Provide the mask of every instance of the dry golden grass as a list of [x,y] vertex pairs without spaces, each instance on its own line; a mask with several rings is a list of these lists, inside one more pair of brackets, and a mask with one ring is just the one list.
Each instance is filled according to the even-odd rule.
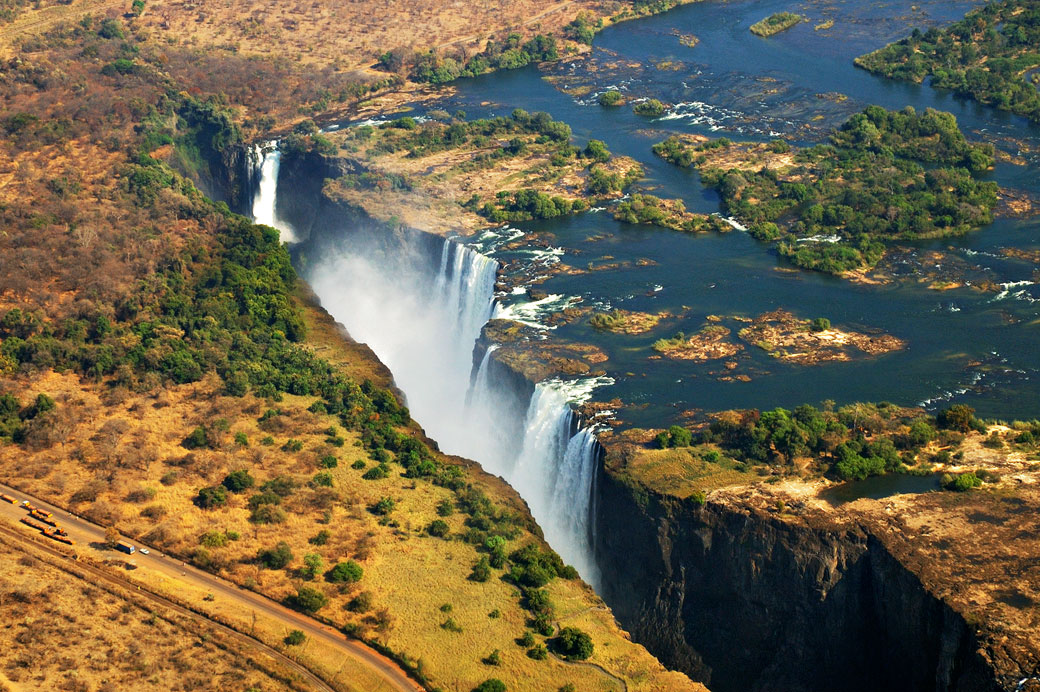
[[[0,448],[0,473],[13,484],[173,554],[207,563],[220,575],[281,601],[304,583],[325,592],[330,602],[318,615],[339,626],[349,625],[421,664],[434,685],[467,691],[486,677],[499,676],[515,689],[555,689],[564,675],[582,689],[610,689],[618,685],[597,666],[532,660],[512,641],[524,633],[527,614],[519,605],[517,588],[500,579],[501,571],[484,584],[467,580],[478,553],[470,543],[427,536],[424,528],[437,517],[436,504],[454,496],[447,489],[399,476],[399,469],[383,480],[365,481],[351,463],[367,457],[355,434],[342,430],[333,417],[307,412],[312,398],[287,396],[277,405],[248,396],[242,399],[221,396],[215,378],[185,386],[170,386],[143,394],[109,390],[52,372],[18,384],[21,392],[49,392],[65,415],[64,443],[32,454],[12,445]],[[248,492],[231,496],[226,507],[202,511],[191,503],[199,488],[219,483],[229,471],[246,468],[260,483],[283,474],[294,478],[299,488],[280,505],[288,512],[284,524],[259,525],[249,522]],[[630,643],[607,612],[587,625],[598,647],[593,662],[628,680],[629,689],[683,689],[682,685],[640,646]],[[341,560],[354,559],[364,567],[365,575],[356,587],[342,589],[321,579],[306,582],[301,571],[306,553],[321,554],[326,569]],[[562,614],[602,606],[595,594],[580,581],[555,580],[551,588]],[[484,475],[468,463],[470,478],[499,504],[526,513],[514,492],[498,479]],[[264,570],[254,561],[258,551],[284,539],[295,556],[287,570]],[[180,443],[196,425],[205,424],[213,431],[222,418],[227,423],[214,449],[188,451]],[[333,489],[308,485],[325,453],[337,456]],[[341,347],[329,336],[322,355],[332,360],[354,361],[361,357],[355,344]],[[201,548],[199,537],[209,531],[240,533],[224,547]],[[345,605],[361,591],[370,592],[374,603],[366,613],[351,613]],[[367,510],[382,497],[393,497],[398,505],[386,521]],[[324,431],[333,424],[346,441],[343,447],[328,445]],[[494,649],[502,651],[502,665],[494,668],[480,661]],[[262,425],[257,421],[263,411],[277,406],[284,414]],[[446,519],[455,535],[463,531],[463,515],[456,513]],[[303,441],[303,450],[294,454],[280,449],[289,438]],[[308,321],[332,329],[327,318],[310,307]],[[307,541],[323,529],[331,534],[326,545],[314,546]],[[450,614],[464,628],[460,634],[440,627]],[[244,433],[250,442],[246,448],[233,443],[234,433]],[[536,539],[525,531],[509,549]],[[274,438],[273,446],[259,444],[266,435]],[[449,615],[439,609],[447,602],[453,607]]]
[[66,690],[71,692],[106,689],[179,691],[184,690],[293,690],[282,681],[287,673],[277,670],[277,677],[257,667],[255,651],[241,652],[217,633],[177,614],[155,613],[116,591],[106,590],[59,569],[6,541],[0,541],[0,601],[4,616],[0,632],[0,688],[18,692],[33,690]]
[[685,499],[697,492],[706,493],[719,488],[737,485],[746,485],[755,478],[734,469],[731,463],[710,463],[700,458],[692,448],[652,449],[633,446],[625,466],[626,471],[640,482],[656,490]]
[[[412,186],[411,190],[380,189],[374,195],[371,190],[352,188],[334,180],[327,183],[326,192],[330,197],[362,208],[372,217],[385,221],[394,219],[411,227],[438,234],[453,232],[471,233],[490,224],[487,219],[460,206],[475,195],[480,201],[478,207],[495,200],[497,192],[530,189],[571,200],[587,199],[588,160],[573,156],[562,166],[554,166],[549,163],[556,150],[554,144],[536,144],[537,135],[504,134],[493,138],[484,146],[467,145],[411,157],[406,149],[391,153],[376,150],[381,141],[400,139],[406,136],[396,129],[375,129],[368,140],[359,140],[356,131],[346,130],[333,134],[330,138],[342,146],[347,154],[373,172],[403,176]],[[526,148],[522,154],[496,159],[488,165],[479,165],[475,159],[500,151],[514,139],[524,140]],[[623,178],[640,165],[632,158],[618,156],[601,165],[609,172]],[[428,123],[422,127],[444,128],[440,123]]]

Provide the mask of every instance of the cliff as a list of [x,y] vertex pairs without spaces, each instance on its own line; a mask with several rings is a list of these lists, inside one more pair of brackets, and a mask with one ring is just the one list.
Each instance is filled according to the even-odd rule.
[[836,509],[783,488],[750,487],[713,492],[705,503],[655,491],[632,477],[623,455],[611,449],[597,480],[595,552],[603,571],[601,594],[625,627],[667,665],[682,670],[720,692],[740,690],[1014,690],[1020,679],[1035,675],[1038,658],[1034,600],[1036,542],[1017,539],[1022,551],[1015,556],[1003,548],[1026,528],[1020,507],[1036,506],[1035,492],[1002,497],[994,493],[905,495],[880,501],[860,500]]

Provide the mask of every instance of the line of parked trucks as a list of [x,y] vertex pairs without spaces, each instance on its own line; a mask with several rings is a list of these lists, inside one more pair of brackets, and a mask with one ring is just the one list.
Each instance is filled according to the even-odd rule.
[[29,512],[28,516],[20,518],[21,523],[41,532],[45,536],[59,542],[73,546],[74,542],[69,536],[66,530],[59,526],[51,513],[36,507],[28,501],[19,502],[12,496],[5,494],[0,494],[0,500],[12,504],[17,505]]

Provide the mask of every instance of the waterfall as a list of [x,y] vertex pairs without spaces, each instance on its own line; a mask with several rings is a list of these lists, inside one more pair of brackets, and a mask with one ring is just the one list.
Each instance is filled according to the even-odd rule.
[[289,225],[278,218],[276,213],[277,185],[281,153],[276,141],[254,145],[253,158],[258,164],[254,176],[258,181],[252,203],[252,215],[255,223],[267,225],[279,230],[281,241],[292,243],[298,240],[295,233]]
[[[597,576],[591,556],[590,501],[600,448],[592,431],[581,427],[571,403],[586,401],[595,387],[612,382],[609,378],[590,378],[569,382],[554,380],[537,384],[528,400],[527,388],[517,389],[517,379],[493,358],[498,346],[490,345],[474,368],[473,348],[496,308],[494,292],[498,262],[459,242],[402,229],[374,228],[344,214],[343,218],[324,218],[318,231],[300,246],[308,262],[301,271],[326,308],[359,341],[368,344],[393,374],[414,417],[445,452],[477,460],[487,471],[504,477],[525,498],[553,548],[593,584]],[[268,146],[257,150],[259,184],[253,202],[253,217],[282,231],[284,240],[295,241],[291,227],[276,216],[276,200],[279,154]],[[570,299],[555,295],[552,300],[511,311],[530,323]]]

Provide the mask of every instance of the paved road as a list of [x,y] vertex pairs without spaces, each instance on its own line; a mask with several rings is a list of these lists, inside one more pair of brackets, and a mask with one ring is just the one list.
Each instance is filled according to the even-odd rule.
[[[384,684],[371,691],[392,690],[398,692],[422,692],[423,688],[408,676],[395,662],[360,642],[348,638],[337,630],[267,598],[163,554],[158,550],[130,540],[138,549],[131,559],[140,567],[151,569],[176,581],[187,582],[247,611],[252,610],[282,622],[288,629],[299,629],[313,639],[325,643],[345,655],[355,659],[378,674]],[[105,542],[105,530],[99,526],[37,498],[33,497],[1,483],[0,492],[13,496],[19,503],[26,499],[39,508],[52,513],[55,519],[79,545]],[[28,515],[21,507],[0,501],[0,516],[13,523]],[[148,548],[151,554],[145,555],[140,552],[140,548]],[[140,585],[127,582],[132,588]],[[126,559],[130,556],[114,553]]]

